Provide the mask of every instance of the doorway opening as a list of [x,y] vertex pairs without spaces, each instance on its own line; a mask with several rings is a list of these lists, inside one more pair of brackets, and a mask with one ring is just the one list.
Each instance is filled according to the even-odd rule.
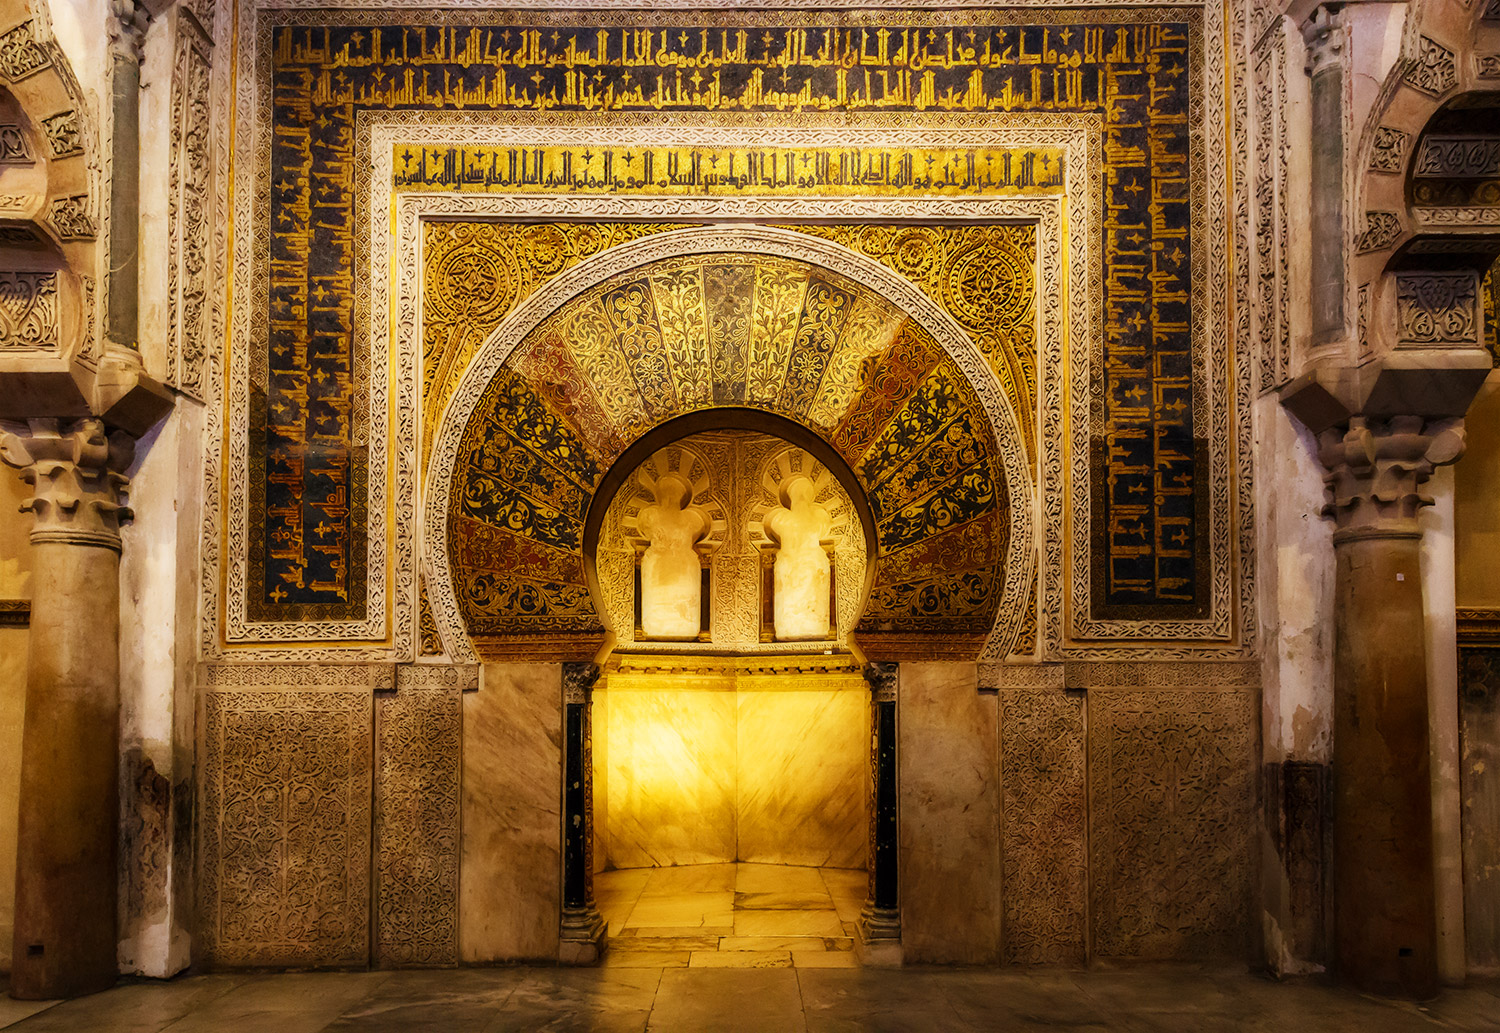
[[595,901],[606,926],[611,964],[678,965],[693,967],[855,967],[855,926],[868,897],[870,692],[851,656],[829,655],[775,657],[620,656],[609,665],[592,692]]

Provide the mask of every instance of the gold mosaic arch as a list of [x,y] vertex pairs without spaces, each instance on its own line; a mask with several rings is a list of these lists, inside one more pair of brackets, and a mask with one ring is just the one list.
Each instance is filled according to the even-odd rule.
[[849,465],[875,517],[877,556],[857,641],[872,655],[976,657],[992,634],[1013,637],[1020,593],[1031,572],[1030,487],[1025,451],[1012,407],[977,348],[936,305],[900,277],[838,245],[764,227],[708,227],[666,233],[611,249],[559,278],[517,308],[469,365],[442,419],[425,495],[425,559],[434,616],[451,656],[589,658],[608,634],[602,609],[590,591],[584,526],[605,475],[631,444],[653,429],[685,415],[716,409],[762,412],[805,428]]

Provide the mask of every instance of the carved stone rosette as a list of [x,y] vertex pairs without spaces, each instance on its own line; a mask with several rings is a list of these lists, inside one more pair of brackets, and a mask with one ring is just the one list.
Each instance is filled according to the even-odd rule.
[[1329,499],[1322,512],[1336,521],[1335,543],[1363,537],[1420,537],[1416,514],[1434,500],[1419,490],[1436,467],[1457,461],[1465,449],[1465,433],[1461,419],[1427,420],[1419,416],[1397,416],[1385,421],[1357,415],[1344,426],[1324,430],[1319,439],[1319,457],[1328,472],[1324,477]]
[[22,479],[32,487],[33,494],[21,507],[36,517],[30,537],[33,543],[59,543],[99,546],[121,551],[120,527],[133,516],[124,502],[128,478],[122,473],[134,456],[134,440],[122,430],[108,433],[100,419],[90,417],[66,423],[53,419],[34,419],[26,425],[9,425],[0,435],[0,460],[21,470]]

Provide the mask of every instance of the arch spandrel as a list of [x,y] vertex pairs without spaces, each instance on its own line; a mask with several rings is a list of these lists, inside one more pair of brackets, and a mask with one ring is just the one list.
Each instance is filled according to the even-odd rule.
[[682,250],[613,269],[575,268],[573,290],[557,290],[543,312],[517,310],[476,359],[445,416],[431,474],[428,517],[433,605],[452,651],[464,654],[467,636],[480,656],[591,656],[608,632],[583,554],[585,521],[604,474],[641,435],[685,415],[727,406],[791,420],[828,444],[852,471],[875,512],[878,553],[858,641],[868,652],[899,638],[903,655],[977,656],[1002,611],[1007,629],[1021,607],[1005,607],[1008,568],[1023,579],[1029,572],[1028,475],[1013,410],[969,338],[908,284],[893,297],[894,275],[834,245],[798,240],[792,247],[778,231],[738,229],[734,250],[704,250],[702,230],[653,237],[651,250]]

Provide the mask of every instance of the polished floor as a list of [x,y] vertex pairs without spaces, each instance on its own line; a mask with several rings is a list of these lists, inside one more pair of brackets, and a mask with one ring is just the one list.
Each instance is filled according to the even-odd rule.
[[853,948],[854,927],[867,893],[868,877],[865,871],[740,863],[609,871],[596,877],[596,900],[610,938],[605,964],[610,967],[705,968],[858,968]]
[[1236,967],[1154,965],[1089,971],[993,969],[814,970],[793,968],[720,970],[656,967],[508,968],[359,973],[225,974],[180,977],[169,982],[127,982],[104,994],[49,1006],[0,1000],[0,1028],[21,1033],[518,1033],[857,1033],[975,1033],[979,1031],[1126,1031],[1130,1033],[1404,1033],[1408,1031],[1500,1031],[1500,983],[1449,991],[1425,1005],[1389,1002],[1315,984],[1274,984]]

